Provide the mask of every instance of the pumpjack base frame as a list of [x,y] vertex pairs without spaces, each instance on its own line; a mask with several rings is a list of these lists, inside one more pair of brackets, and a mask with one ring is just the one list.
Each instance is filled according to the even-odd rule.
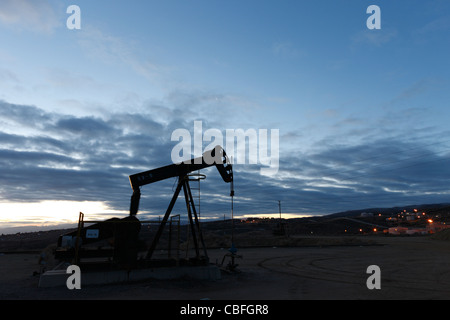
[[[191,279],[200,280],[216,281],[221,279],[221,270],[215,265],[209,264],[200,266],[184,265],[176,267],[168,266],[140,268],[129,270],[111,270],[107,271],[89,270],[87,271],[81,267],[81,287],[92,285],[101,285],[139,282],[149,280],[174,280],[187,278]],[[38,286],[41,288],[60,287],[64,287],[69,276],[64,268],[59,268],[43,273],[40,277]]]

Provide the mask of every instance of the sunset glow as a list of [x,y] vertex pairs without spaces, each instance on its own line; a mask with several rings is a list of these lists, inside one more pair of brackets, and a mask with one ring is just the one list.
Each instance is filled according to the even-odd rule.
[[83,202],[71,201],[43,201],[35,203],[10,203],[4,202],[0,203],[0,224],[2,229],[6,228],[24,226],[50,226],[62,224],[76,224],[78,221],[79,212],[83,212],[86,216],[86,218],[92,220],[100,218],[99,214],[101,213],[101,220],[110,215],[116,215],[127,214],[127,212],[123,212],[110,209],[103,202],[87,201]]

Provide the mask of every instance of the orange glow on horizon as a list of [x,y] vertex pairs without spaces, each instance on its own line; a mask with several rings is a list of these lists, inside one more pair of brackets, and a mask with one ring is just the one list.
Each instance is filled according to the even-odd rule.
[[38,227],[77,223],[80,211],[89,216],[89,219],[97,219],[101,216],[103,220],[105,215],[112,214],[110,215],[129,213],[111,209],[104,202],[98,201],[52,201],[48,200],[34,203],[22,203],[0,202],[0,224],[3,228],[14,227]]

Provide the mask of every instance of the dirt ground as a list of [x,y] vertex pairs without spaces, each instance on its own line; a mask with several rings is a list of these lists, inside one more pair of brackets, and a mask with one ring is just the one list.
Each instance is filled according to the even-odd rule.
[[[38,288],[39,276],[32,273],[39,270],[38,260],[39,254],[28,253],[4,254],[0,255],[0,299],[5,300],[62,300],[143,300],[198,300],[202,299],[219,300],[368,300],[376,299],[393,300],[435,299],[440,300],[450,299],[450,241],[435,240],[428,237],[375,237],[373,242],[377,245],[361,246],[326,246],[243,248],[238,251],[242,258],[238,260],[240,273],[234,274],[223,273],[222,279],[215,281],[201,281],[190,279],[173,280],[169,281],[153,280],[136,283],[90,286],[82,286],[81,290],[69,290],[65,288]],[[366,273],[369,265],[378,265],[381,271],[381,288],[369,290],[366,283],[371,274]],[[227,250],[219,249],[208,250],[211,262],[221,261]]]

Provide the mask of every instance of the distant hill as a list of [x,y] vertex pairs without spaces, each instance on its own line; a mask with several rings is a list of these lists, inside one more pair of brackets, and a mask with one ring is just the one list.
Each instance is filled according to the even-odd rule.
[[362,212],[375,213],[380,213],[384,215],[397,213],[404,210],[411,211],[414,209],[425,211],[433,211],[442,209],[448,207],[450,210],[450,203],[442,203],[438,204],[426,204],[401,206],[388,208],[368,208],[355,210],[351,210],[342,212],[334,213],[325,216],[329,218],[349,217],[353,217],[360,216]]

